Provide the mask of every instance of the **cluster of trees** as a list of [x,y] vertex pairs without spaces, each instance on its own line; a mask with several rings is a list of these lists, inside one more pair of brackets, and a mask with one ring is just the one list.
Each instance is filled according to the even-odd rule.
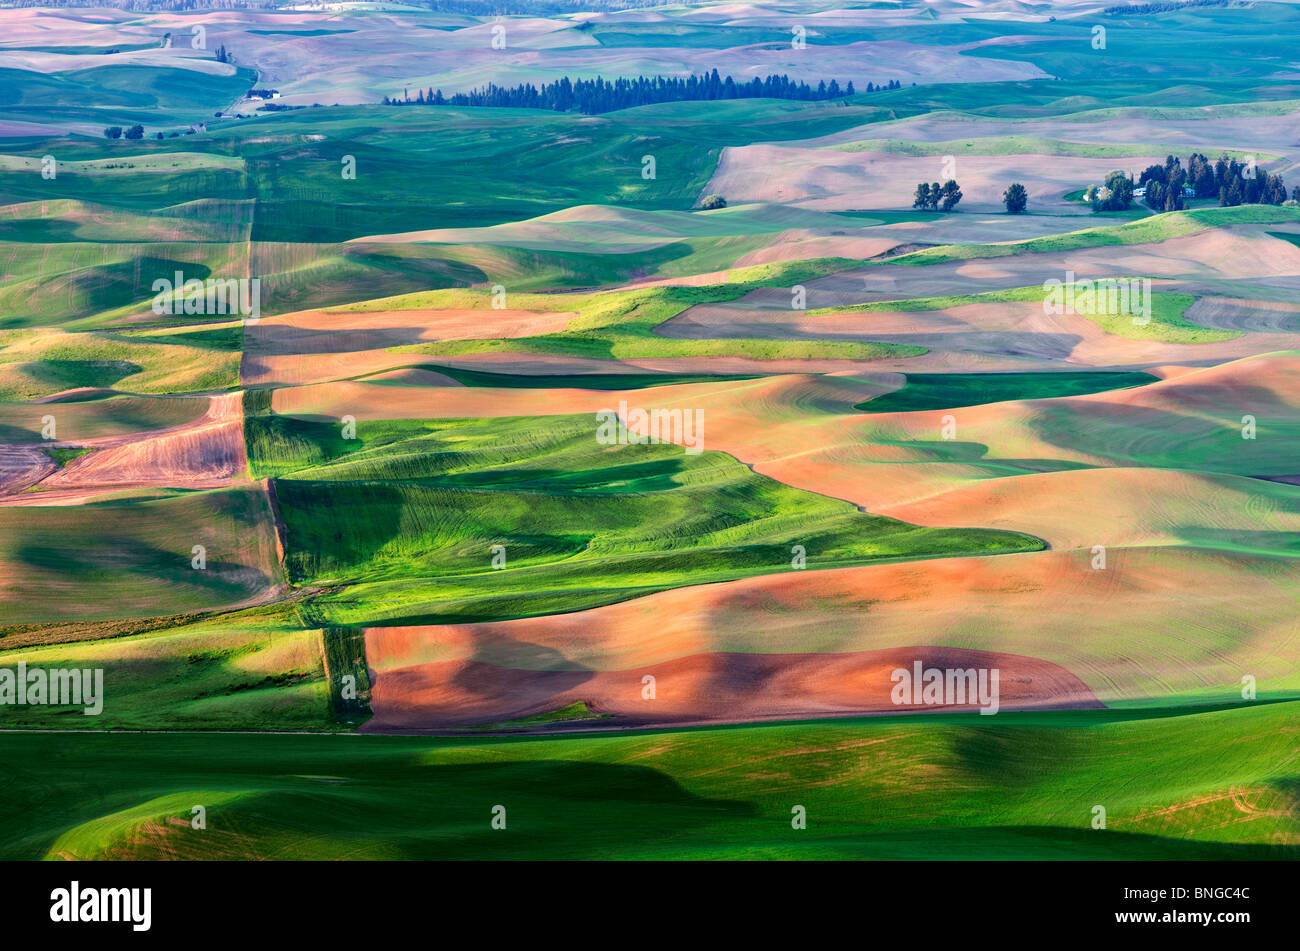
[[[916,187],[913,204],[913,209],[949,212],[960,202],[963,196],[957,181],[949,180],[944,183],[919,183]],[[1009,214],[1021,214],[1026,211],[1028,202],[1027,191],[1021,183],[1013,183],[1003,193],[1004,206]]]
[[913,208],[923,210],[937,210],[945,212],[949,212],[961,201],[962,195],[959,185],[955,180],[949,180],[942,184],[935,182],[931,184],[921,183],[917,185],[914,197]]
[[[1192,153],[1184,166],[1180,158],[1169,154],[1163,164],[1154,164],[1142,171],[1136,183],[1122,171],[1111,171],[1102,186],[1089,186],[1084,197],[1096,211],[1124,210],[1131,206],[1136,188],[1145,189],[1143,200],[1153,211],[1182,211],[1190,199],[1218,199],[1220,205],[1263,204],[1280,205],[1289,199],[1283,177],[1257,169],[1253,163],[1241,163],[1224,155],[1212,163],[1204,154]],[[1300,199],[1300,188],[1296,188],[1291,195],[1292,200]]]
[[1132,205],[1134,185],[1132,181],[1123,171],[1111,171],[1102,186],[1090,185],[1085,192],[1084,200],[1090,202],[1093,212],[1126,210]]
[[[737,82],[730,76],[722,77],[715,68],[711,73],[685,78],[663,76],[589,80],[564,78],[538,86],[531,84],[503,88],[494,84],[445,97],[440,89],[419,90],[416,98],[410,97],[408,90],[402,98],[383,97],[383,105],[435,105],[505,107],[547,109],[564,112],[578,112],[590,115],[654,103],[678,101],[699,101],[750,98],[773,98],[809,101],[835,99],[856,94],[851,80],[842,88],[836,80],[822,81],[815,87],[803,82],[793,81],[786,75],[770,75],[763,79],[756,77],[748,82]],[[868,91],[902,88],[896,80],[883,87],[868,83]]]
[[1172,211],[1184,209],[1186,198],[1208,199],[1219,198],[1220,205],[1263,204],[1281,205],[1288,198],[1286,186],[1282,176],[1268,173],[1224,155],[1212,164],[1204,154],[1192,153],[1185,169],[1180,159],[1170,154],[1163,165],[1151,165],[1141,173],[1137,185],[1146,188],[1145,203],[1156,211]]
[[[1214,165],[1215,180],[1219,187],[1220,205],[1233,206],[1241,204],[1264,204],[1279,205],[1287,200],[1286,187],[1282,176],[1269,174],[1222,157]],[[1291,197],[1300,199],[1300,187]]]
[[1102,12],[1106,15],[1118,17],[1129,16],[1141,16],[1198,7],[1218,7],[1241,6],[1247,5],[1236,0],[1164,0],[1164,2],[1154,2],[1129,6],[1115,6],[1104,8]]
[[215,57],[218,62],[227,63],[232,62],[232,57],[228,52],[223,43],[216,52]]
[[[119,126],[111,126],[104,129],[104,137],[111,139],[117,139],[122,138],[136,140],[144,138],[144,129],[142,125],[136,124],[124,130]],[[161,131],[157,131],[153,134],[155,139],[174,138],[184,135],[190,135],[195,133],[195,129],[192,127],[183,131],[172,131],[165,134]]]
[[1196,198],[1210,198],[1217,193],[1213,168],[1202,155],[1194,154],[1189,158],[1188,167],[1184,169],[1179,158],[1168,156],[1164,165],[1151,165],[1141,173],[1137,185],[1146,189],[1145,201],[1148,206],[1157,211],[1171,211],[1182,210],[1185,206],[1184,188],[1191,188]]

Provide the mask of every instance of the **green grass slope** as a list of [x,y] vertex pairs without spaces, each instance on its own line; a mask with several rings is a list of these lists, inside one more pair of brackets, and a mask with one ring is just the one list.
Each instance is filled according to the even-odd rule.
[[[1101,711],[961,717],[933,716],[545,739],[162,735],[0,735],[0,753],[9,765],[8,805],[0,816],[0,853],[4,858],[521,859],[634,858],[657,859],[1294,859],[1299,837],[1295,702],[1174,715]],[[207,829],[192,830],[187,819],[194,804],[207,807]],[[792,829],[793,807],[806,807],[807,829]],[[491,829],[492,808],[506,808],[506,829]],[[1097,805],[1107,810],[1104,831],[1090,825]]]
[[1153,382],[1158,378],[1143,372],[1050,372],[951,374],[907,374],[904,387],[855,405],[856,409],[872,412],[889,412],[946,409],[1012,400],[1060,397],[1138,386]]
[[[110,501],[87,506],[20,506],[0,508],[0,624],[169,615],[227,606],[263,596],[279,581],[274,532],[266,496],[260,486],[249,485],[230,489],[187,493],[144,501]],[[194,569],[192,550],[197,544],[206,548],[206,568]]]
[[[302,603],[303,615],[319,625],[484,620],[580,610],[674,587],[790,570],[793,545],[804,545],[810,567],[832,567],[880,560],[1035,550],[1042,543],[1023,534],[986,530],[924,528],[861,513],[853,505],[795,489],[756,474],[729,456],[711,451],[689,456],[677,445],[598,445],[594,418],[586,416],[478,420],[363,422],[356,440],[343,440],[337,423],[255,415],[247,421],[247,442],[254,474],[274,476],[288,537],[286,564],[292,583],[339,588]],[[494,544],[506,549],[505,569],[490,565]]]
[[138,635],[0,651],[0,667],[15,668],[20,661],[32,668],[103,669],[103,711],[88,717],[80,707],[27,705],[4,707],[3,726],[10,728],[53,729],[329,730],[340,728],[332,717],[323,661],[321,632],[303,629],[289,609],[275,605]]

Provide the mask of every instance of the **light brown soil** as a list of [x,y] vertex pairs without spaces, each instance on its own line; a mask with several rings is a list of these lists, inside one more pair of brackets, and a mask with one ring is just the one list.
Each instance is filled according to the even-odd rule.
[[248,329],[240,376],[246,386],[265,384],[296,385],[356,377],[423,362],[432,362],[434,358],[389,352],[389,348],[411,345],[424,341],[514,337],[562,331],[576,314],[569,312],[538,312],[518,310],[464,309],[415,309],[371,312],[307,311],[265,318]]
[[89,448],[94,451],[70,460],[62,469],[53,468],[39,481],[40,491],[14,494],[25,485],[13,483],[0,493],[0,505],[80,504],[107,492],[155,487],[202,489],[227,486],[246,477],[247,462],[243,432],[242,393],[230,393],[209,397],[207,411],[194,422],[152,432],[115,435],[70,442],[50,442],[52,448]]
[[[685,657],[744,654],[850,654],[929,644],[1037,658],[1076,675],[1101,702],[1162,697],[1219,686],[1228,700],[1244,669],[1265,680],[1291,676],[1297,636],[1290,566],[1285,560],[1175,547],[1110,548],[1104,568],[1096,569],[1089,549],[930,560],[823,571],[789,571],[731,582],[682,588],[578,613],[487,623],[368,630],[367,655],[376,682],[372,730],[429,716],[452,717],[462,704],[472,717],[500,718],[538,712],[551,699],[601,701],[607,694],[582,694],[595,672],[657,675]],[[705,715],[713,688],[702,664],[687,681],[699,694],[684,704]],[[562,672],[555,679],[518,677],[495,693],[494,678],[515,678],[501,669]],[[741,697],[716,714],[741,718],[756,711]],[[628,681],[596,679],[616,692]],[[475,665],[492,665],[493,677],[480,677]]]

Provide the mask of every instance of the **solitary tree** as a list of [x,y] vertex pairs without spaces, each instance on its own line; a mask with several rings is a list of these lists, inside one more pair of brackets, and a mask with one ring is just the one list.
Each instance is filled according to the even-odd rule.
[[1008,214],[1021,214],[1025,212],[1027,207],[1027,191],[1021,183],[1013,183],[1004,191],[1003,200]]
[[105,137],[112,139],[116,139],[122,137],[122,128],[118,126],[113,126],[105,129],[104,132]]
[[931,208],[931,191],[929,183],[919,183],[916,187],[912,208],[924,210]]
[[949,180],[942,186],[942,193],[941,210],[944,212],[949,212],[959,203],[962,198],[962,194],[956,180]]

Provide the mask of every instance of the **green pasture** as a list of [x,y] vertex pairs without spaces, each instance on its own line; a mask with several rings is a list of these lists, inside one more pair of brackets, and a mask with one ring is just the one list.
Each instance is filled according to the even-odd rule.
[[[0,506],[0,566],[6,579],[0,604],[0,624],[71,621],[167,615],[226,607],[263,596],[281,579],[275,556],[274,530],[265,494],[259,486],[251,485],[228,489],[181,493],[147,500],[108,501],[82,506]],[[195,568],[193,546],[203,546],[205,567]]]
[[[0,832],[4,858],[477,859],[1110,859],[1294,859],[1297,832],[1295,702],[1172,711],[1099,711],[957,716],[918,716],[556,738],[193,735],[0,735],[10,778]],[[207,829],[194,831],[189,822],[193,805],[205,805]],[[505,807],[506,828],[491,828],[496,806]],[[806,812],[806,829],[791,827],[796,805]],[[1097,805],[1105,809],[1105,829],[1092,827]]]
[[1069,396],[1144,385],[1158,379],[1148,373],[1117,371],[1085,372],[1059,372],[907,374],[904,386],[859,404],[854,408],[871,412],[889,412],[946,409],[1005,401]]
[[104,685],[102,712],[87,716],[82,707],[29,705],[2,707],[0,728],[65,729],[331,730],[340,728],[330,713],[330,693],[324,673],[321,631],[303,629],[290,607],[275,605],[193,622],[182,622],[168,629],[120,637],[8,649],[0,638],[0,666],[12,668],[22,661],[30,668],[103,669]]
[[[791,570],[793,546],[804,546],[809,567],[831,567],[885,560],[1036,550],[1042,543],[1019,533],[984,530],[924,528],[859,512],[854,506],[768,480],[722,452],[687,453],[680,445],[603,445],[597,441],[596,419],[584,416],[442,421],[361,421],[355,439],[344,439],[338,422],[259,414],[247,421],[247,441],[253,474],[274,476],[288,538],[286,568],[293,584],[332,589],[301,603],[302,616],[315,626],[367,623],[430,623],[528,616],[594,607],[674,587]],[[505,568],[492,567],[494,545],[505,547]]]

